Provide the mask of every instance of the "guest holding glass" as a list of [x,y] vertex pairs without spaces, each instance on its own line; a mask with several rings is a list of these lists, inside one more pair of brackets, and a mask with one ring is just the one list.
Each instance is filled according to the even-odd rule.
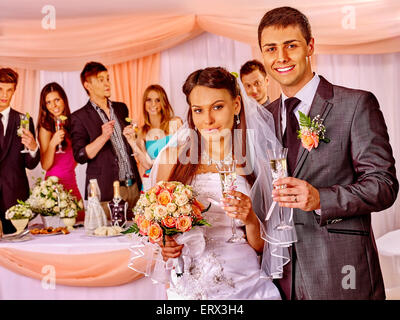
[[[71,193],[79,200],[83,199],[81,195],[76,182],[75,168],[77,164],[73,157],[73,153],[70,134],[71,127],[70,122],[71,114],[67,96],[63,88],[55,81],[44,86],[40,95],[40,109],[37,124],[38,136],[41,153],[41,163],[42,167],[46,172],[45,178],[52,176],[57,176],[60,183],[64,186],[65,190],[71,190]],[[84,221],[84,210],[78,211],[77,221]]]
[[[21,128],[21,113],[11,108],[10,104],[18,83],[18,73],[9,68],[1,68],[0,71],[0,217],[3,227],[4,234],[12,233],[16,231],[14,227],[10,221],[5,219],[5,213],[7,209],[18,203],[17,200],[26,200],[29,195],[29,184],[26,172],[26,168],[33,170],[40,161],[40,152],[38,152],[39,146],[35,138],[33,121],[29,117],[29,129]],[[26,148],[28,152],[22,152]]]
[[143,190],[147,191],[150,187],[148,178],[154,161],[163,147],[167,145],[171,137],[182,124],[182,120],[178,117],[174,117],[174,112],[171,106],[164,88],[156,84],[147,87],[143,95],[143,111],[145,123],[139,130],[136,136],[133,126],[129,126],[124,130],[124,134],[131,146],[136,160],[140,163],[140,167],[145,171],[142,175]]

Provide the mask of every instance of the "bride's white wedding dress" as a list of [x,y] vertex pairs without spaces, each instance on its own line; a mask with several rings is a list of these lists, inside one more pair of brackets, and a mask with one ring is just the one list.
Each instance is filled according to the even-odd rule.
[[[233,299],[281,299],[279,291],[270,279],[260,277],[260,258],[252,247],[248,243],[241,244],[229,243],[225,242],[232,236],[231,220],[220,207],[212,205],[210,210],[203,215],[212,226],[195,227],[191,232],[199,228],[204,235],[205,247],[201,255],[189,258],[183,255],[185,263],[185,272],[181,277],[177,277],[174,271],[171,271],[171,283],[167,291],[168,299],[199,299],[210,300]],[[204,173],[196,176],[192,184],[198,195],[197,199],[207,206],[209,202],[206,198],[211,198],[218,202],[222,196],[220,180],[218,173]],[[248,195],[250,190],[249,185],[243,177],[238,176],[238,191]],[[241,227],[237,227],[237,233],[243,235],[245,230]]]

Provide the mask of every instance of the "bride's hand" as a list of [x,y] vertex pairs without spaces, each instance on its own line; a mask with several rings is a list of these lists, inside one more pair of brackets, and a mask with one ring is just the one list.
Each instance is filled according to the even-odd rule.
[[176,258],[180,256],[182,252],[182,249],[184,245],[180,245],[175,241],[173,237],[169,236],[166,236],[165,239],[165,245],[164,245],[162,240],[158,242],[159,246],[161,247],[162,251],[163,260],[166,261],[170,258]]
[[240,192],[236,191],[231,191],[226,193],[236,198],[225,198],[221,199],[223,205],[223,209],[229,217],[238,219],[242,221],[245,225],[252,224],[256,223],[257,218],[252,208],[252,203],[250,198],[246,195]]

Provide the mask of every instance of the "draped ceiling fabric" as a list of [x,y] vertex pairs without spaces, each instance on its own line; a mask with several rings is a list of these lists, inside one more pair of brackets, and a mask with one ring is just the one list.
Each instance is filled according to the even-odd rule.
[[195,0],[182,2],[177,0],[168,1],[156,0],[147,1],[143,4],[137,1],[114,0],[111,5],[107,0],[100,0],[88,6],[77,0],[68,1],[54,0],[52,4],[56,10],[56,30],[43,30],[41,21],[45,15],[40,12],[44,4],[40,1],[19,0],[0,4],[0,64],[29,69],[65,71],[79,70],[87,60],[98,60],[107,65],[119,63],[157,53],[194,37],[204,31],[224,36],[257,47],[257,26],[264,13],[268,10],[281,5],[291,5],[299,9],[309,17],[316,40],[316,53],[371,54],[396,52],[400,51],[400,2],[396,0],[328,0],[316,4],[314,0],[292,1],[276,1],[254,0],[250,2],[237,0]]

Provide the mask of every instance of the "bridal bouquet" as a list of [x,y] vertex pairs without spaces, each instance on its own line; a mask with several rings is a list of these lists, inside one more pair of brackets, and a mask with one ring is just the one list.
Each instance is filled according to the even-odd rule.
[[196,199],[196,195],[193,189],[190,185],[185,185],[179,182],[173,181],[168,182],[160,181],[145,193],[141,195],[133,210],[135,214],[134,223],[130,228],[122,233],[135,233],[141,236],[147,236],[150,242],[155,243],[161,240],[165,241],[165,235],[171,236],[190,231],[192,227],[197,226],[211,225],[203,218],[202,213],[206,212],[210,207],[206,208]]
[[32,211],[43,216],[54,216],[59,215],[60,218],[73,218],[77,216],[78,211],[83,209],[83,205],[82,201],[77,201],[76,197],[72,195],[70,191],[65,190],[63,185],[59,183],[58,177],[54,176],[49,176],[46,180],[38,179],[37,180],[26,203],[28,204]]

